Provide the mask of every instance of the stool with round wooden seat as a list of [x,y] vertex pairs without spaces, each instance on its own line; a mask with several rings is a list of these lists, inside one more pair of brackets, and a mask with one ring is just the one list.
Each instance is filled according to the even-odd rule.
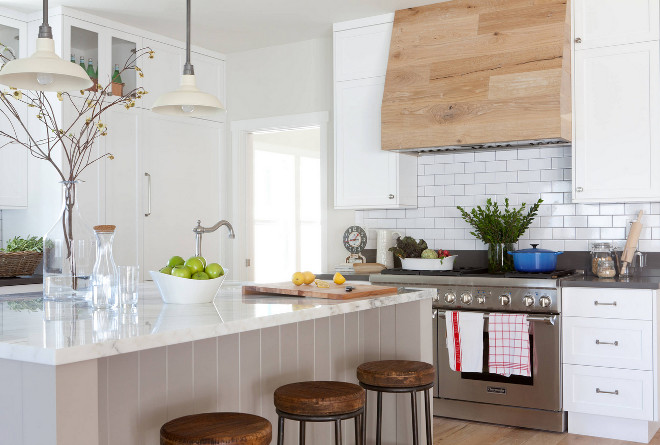
[[282,445],[284,441],[284,419],[299,420],[299,444],[303,445],[305,441],[305,428],[306,422],[328,422],[333,421],[335,425],[335,445],[342,445],[341,420],[355,418],[355,444],[364,445],[363,437],[364,423],[365,390],[355,384],[331,381],[308,381],[289,384],[277,388],[274,394],[274,402],[278,416],[278,445]]
[[186,416],[174,419],[164,424],[160,431],[160,445],[195,445],[199,444],[216,445],[266,445],[271,443],[272,437],[272,424],[267,420],[256,415],[228,412],[213,412]]
[[411,393],[413,445],[418,445],[417,406],[417,392],[424,391],[425,401],[425,415],[427,445],[432,445],[430,401],[431,392],[435,379],[435,368],[430,364],[424,362],[401,360],[385,360],[363,363],[357,369],[357,378],[363,388],[377,392],[377,434],[376,441],[377,445],[381,445],[382,413],[382,393]]

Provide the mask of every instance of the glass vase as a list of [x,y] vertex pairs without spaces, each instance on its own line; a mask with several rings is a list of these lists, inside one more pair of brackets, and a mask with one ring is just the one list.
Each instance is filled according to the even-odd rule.
[[492,243],[488,245],[488,272],[492,274],[499,274],[512,271],[514,270],[513,261],[513,257],[507,252],[513,250],[513,243]]
[[43,274],[43,293],[45,299],[59,301],[84,300],[91,301],[91,277],[95,259],[96,242],[94,233],[91,228],[81,216],[78,205],[77,192],[78,181],[62,181],[63,199],[62,208],[58,215],[58,219],[44,237]]

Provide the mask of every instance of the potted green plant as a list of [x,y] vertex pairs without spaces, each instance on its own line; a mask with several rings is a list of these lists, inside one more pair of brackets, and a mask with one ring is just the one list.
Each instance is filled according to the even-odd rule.
[[540,199],[525,212],[527,206],[524,202],[519,209],[510,208],[508,197],[502,210],[497,203],[488,199],[485,207],[478,206],[468,212],[461,206],[457,207],[465,221],[469,223],[475,230],[470,233],[475,237],[488,245],[488,267],[489,273],[503,273],[513,270],[513,258],[506,252],[513,250],[513,246],[529,227],[537,215],[539,207],[544,200]]

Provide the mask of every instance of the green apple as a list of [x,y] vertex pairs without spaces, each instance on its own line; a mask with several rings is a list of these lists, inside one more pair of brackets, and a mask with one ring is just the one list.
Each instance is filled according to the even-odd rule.
[[209,279],[209,275],[204,272],[198,272],[193,275],[192,274],[192,279],[197,280],[207,280]]
[[179,266],[175,266],[172,270],[171,275],[174,276],[182,278],[190,279],[193,273],[190,268],[184,265],[177,265]]
[[205,271],[208,276],[212,279],[214,279],[224,275],[224,271],[222,267],[217,263],[211,263],[206,267]]
[[174,256],[169,259],[167,266],[173,268],[180,265],[184,265],[184,263],[185,263],[183,258],[179,256]]
[[161,273],[171,275],[172,273],[173,268],[169,266],[165,266],[158,271]]
[[204,265],[200,259],[196,257],[192,257],[185,262],[185,266],[187,266],[191,270],[193,274],[199,272],[203,272],[204,270]]
[[204,257],[200,256],[195,256],[197,257],[191,257],[190,259],[196,258],[202,261],[204,269],[206,267],[207,263]]

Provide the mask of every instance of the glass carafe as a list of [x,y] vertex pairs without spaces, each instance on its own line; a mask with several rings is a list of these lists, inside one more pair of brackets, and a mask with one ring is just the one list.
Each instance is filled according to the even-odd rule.
[[117,267],[114,260],[112,250],[112,245],[114,237],[115,226],[111,225],[94,226],[97,241],[96,256],[96,261],[94,265],[92,277],[92,304],[94,308],[101,309],[105,309],[115,307],[116,303],[117,281]]

